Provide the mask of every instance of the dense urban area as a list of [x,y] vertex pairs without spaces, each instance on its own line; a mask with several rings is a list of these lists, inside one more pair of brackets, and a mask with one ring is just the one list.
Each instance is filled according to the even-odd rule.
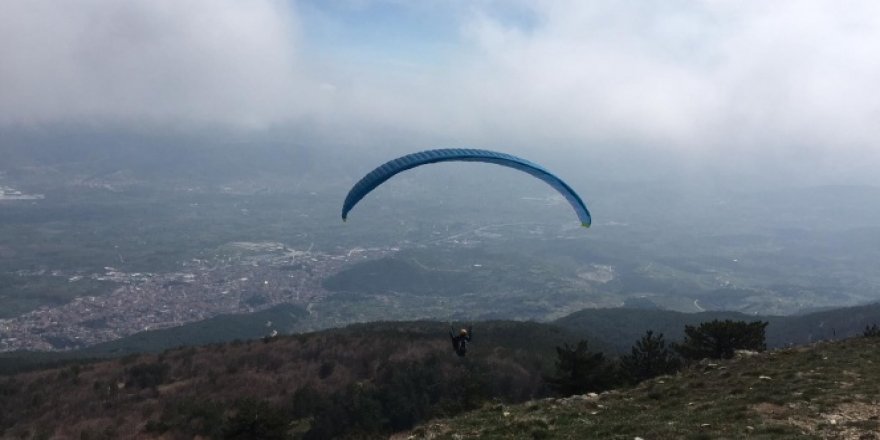
[[116,339],[142,331],[162,329],[202,320],[221,314],[251,312],[282,303],[299,304],[311,312],[312,305],[326,296],[327,292],[322,286],[322,280],[351,263],[389,255],[398,249],[358,248],[336,255],[308,250],[295,250],[279,243],[259,243],[239,242],[230,244],[233,256],[218,256],[210,261],[195,259],[184,263],[181,271],[161,274],[149,273],[127,273],[105,266],[105,273],[87,274],[70,274],[55,270],[49,274],[20,271],[18,277],[45,276],[66,277],[69,283],[77,283],[86,278],[119,285],[110,295],[79,297],[66,304],[53,307],[44,306],[11,319],[0,319],[0,351],[29,350],[58,350],[78,348]]

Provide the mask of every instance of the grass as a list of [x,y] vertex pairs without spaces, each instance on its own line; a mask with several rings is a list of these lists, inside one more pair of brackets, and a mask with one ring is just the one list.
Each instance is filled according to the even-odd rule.
[[597,396],[575,396],[559,399],[546,399],[513,406],[491,405],[453,419],[433,421],[410,432],[414,438],[449,439],[482,438],[490,439],[583,438],[626,439],[705,439],[876,438],[880,424],[880,408],[875,404],[880,398],[880,338],[855,338],[835,343],[821,343],[806,347],[778,350],[746,358],[715,362],[703,361],[674,376],[666,376],[647,381],[631,389],[617,390]]

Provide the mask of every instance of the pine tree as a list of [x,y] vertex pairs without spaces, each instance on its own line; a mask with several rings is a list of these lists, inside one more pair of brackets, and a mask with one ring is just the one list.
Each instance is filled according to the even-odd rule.
[[591,353],[587,347],[587,341],[581,340],[575,348],[567,344],[556,348],[558,357],[556,364],[556,377],[544,378],[551,386],[564,396],[604,390],[614,386],[614,375],[612,370],[606,363],[603,353]]
[[667,347],[662,333],[655,336],[650,329],[632,348],[630,355],[622,356],[620,360],[622,372],[630,382],[637,383],[661,375],[675,373],[680,367],[680,359]]
[[766,350],[765,333],[767,322],[756,321],[751,323],[728,320],[722,321],[715,320],[702,323],[697,327],[685,325],[685,339],[681,344],[677,344],[673,347],[684,359],[695,360],[706,358],[717,359],[727,359],[732,358],[736,350],[750,350],[761,351]]

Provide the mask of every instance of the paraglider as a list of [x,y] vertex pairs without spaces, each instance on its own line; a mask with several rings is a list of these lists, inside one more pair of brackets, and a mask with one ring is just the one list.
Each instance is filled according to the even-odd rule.
[[457,336],[453,334],[453,329],[450,325],[449,337],[450,336],[453,347],[454,350],[459,357],[463,357],[466,355],[468,342],[470,342],[472,337],[472,330],[470,326],[466,329],[462,328]]
[[373,190],[392,177],[401,172],[423,165],[441,162],[454,161],[479,162],[489,163],[509,167],[527,173],[547,183],[564,197],[574,210],[583,227],[589,227],[591,223],[591,216],[586,206],[578,194],[567,184],[551,172],[536,164],[521,158],[508,154],[485,150],[471,149],[437,149],[424,151],[403,156],[388,162],[371,171],[352,187],[344,202],[342,210],[342,220],[346,221],[349,211],[362,199]]

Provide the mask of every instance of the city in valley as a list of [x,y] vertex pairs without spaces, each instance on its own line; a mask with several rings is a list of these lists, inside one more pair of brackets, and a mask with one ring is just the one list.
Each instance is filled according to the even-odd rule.
[[[52,307],[44,306],[10,319],[0,319],[0,352],[20,350],[59,350],[79,348],[124,337],[138,332],[173,327],[223,314],[258,311],[282,303],[301,305],[311,312],[312,305],[322,300],[328,293],[322,286],[322,280],[352,263],[389,255],[398,249],[357,248],[335,255],[309,250],[297,251],[279,243],[236,242],[229,245],[233,256],[218,256],[210,260],[195,259],[184,263],[181,271],[170,273],[127,273],[105,266],[105,273],[85,274],[66,274],[61,271],[53,271],[47,275],[68,278],[68,283],[76,283],[88,277],[98,281],[118,283],[119,287],[107,295],[78,297],[66,304]],[[21,272],[17,276],[44,276],[48,274]]]

